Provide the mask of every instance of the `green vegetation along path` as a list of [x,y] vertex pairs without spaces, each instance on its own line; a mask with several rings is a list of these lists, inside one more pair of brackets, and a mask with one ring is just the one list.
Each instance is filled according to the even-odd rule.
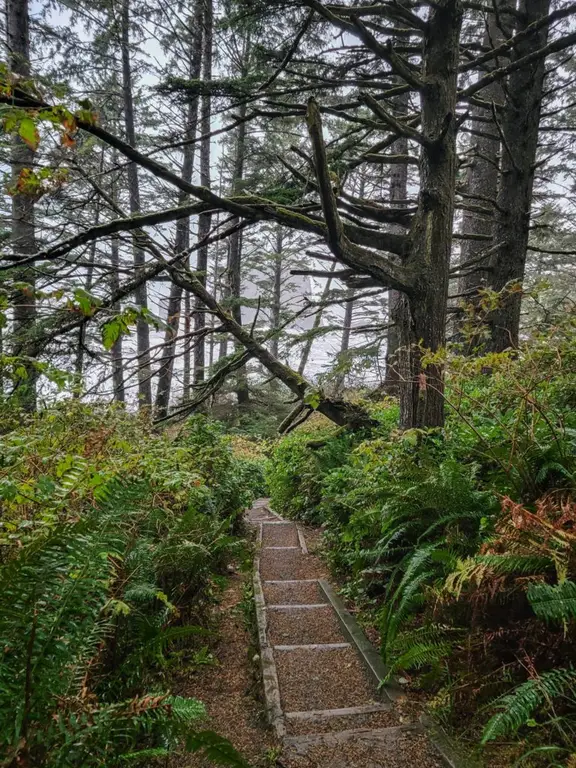
[[378,690],[377,677],[370,669],[370,651],[366,649],[367,642],[350,621],[325,579],[324,569],[319,559],[308,553],[303,534],[296,523],[284,520],[270,510],[263,498],[255,503],[248,516],[250,523],[257,526],[260,548],[255,567],[255,595],[266,701],[269,718],[284,746],[280,764],[288,768],[438,768],[443,764],[418,722],[409,722],[401,713],[392,691]]

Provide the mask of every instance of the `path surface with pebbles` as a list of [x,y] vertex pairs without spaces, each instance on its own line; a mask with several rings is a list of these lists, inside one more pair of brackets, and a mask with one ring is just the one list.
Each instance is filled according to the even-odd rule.
[[269,718],[284,746],[280,765],[290,768],[439,768],[445,764],[437,754],[419,723],[403,716],[395,692],[385,688],[378,691],[378,674],[372,665],[368,643],[325,579],[326,573],[319,559],[309,554],[301,529],[293,522],[284,520],[267,506],[267,500],[261,499],[248,513],[249,522],[258,528],[260,549],[255,565],[254,586],[265,693]]

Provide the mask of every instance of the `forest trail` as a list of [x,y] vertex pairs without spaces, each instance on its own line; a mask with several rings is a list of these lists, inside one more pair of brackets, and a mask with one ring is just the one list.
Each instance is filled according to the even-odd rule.
[[267,500],[259,499],[248,513],[248,521],[258,529],[260,550],[255,563],[254,586],[265,695],[269,719],[284,746],[279,765],[287,768],[435,768],[444,765],[418,721],[411,721],[402,710],[402,697],[391,689],[378,689],[376,674],[370,673],[370,650],[366,639],[344,608],[325,579],[325,569],[318,558],[309,554],[302,531],[296,523],[284,520],[267,506]]

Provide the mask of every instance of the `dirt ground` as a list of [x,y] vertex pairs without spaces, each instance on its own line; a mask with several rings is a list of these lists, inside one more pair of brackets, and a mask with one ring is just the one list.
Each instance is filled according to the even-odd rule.
[[[247,628],[242,607],[244,583],[251,578],[248,574],[233,574],[217,608],[215,629],[217,634],[210,650],[217,661],[217,665],[207,665],[191,672],[181,672],[173,685],[173,694],[196,697],[205,704],[209,718],[201,725],[202,729],[213,730],[230,740],[237,750],[256,768],[263,768],[276,765],[275,759],[277,744],[272,730],[267,726],[263,703],[259,698],[261,691],[255,672],[259,667],[253,656],[258,652],[252,645],[252,639]],[[196,755],[181,754],[173,756],[169,764],[170,768],[204,768],[215,764]]]

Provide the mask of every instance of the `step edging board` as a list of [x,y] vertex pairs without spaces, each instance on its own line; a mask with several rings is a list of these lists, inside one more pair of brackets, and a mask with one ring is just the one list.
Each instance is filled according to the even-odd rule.
[[[280,690],[273,650],[268,641],[267,634],[267,625],[264,595],[260,575],[259,559],[257,555],[254,560],[253,581],[253,589],[256,619],[260,651],[260,662],[262,674],[262,680],[267,711],[269,721],[280,740],[287,735],[281,703]],[[262,531],[262,526],[260,525],[259,538],[261,543]]]
[[331,607],[330,603],[321,603],[299,604],[293,603],[295,604],[269,604],[264,608],[269,611],[284,611],[303,610],[318,609],[329,608]]
[[[341,599],[329,583],[325,579],[320,579],[319,584],[336,612],[343,629],[362,658],[366,666],[377,681],[379,688],[388,699],[392,703],[402,696],[403,692],[398,685],[391,684],[388,680],[388,670],[374,647],[367,638],[357,621],[347,609]],[[474,762],[467,756],[463,756],[450,738],[430,716],[421,716],[420,725],[425,731],[432,745],[442,761],[447,768],[478,768],[478,764]]]
[[289,652],[297,650],[303,650],[318,651],[322,652],[327,651],[351,648],[351,644],[344,642],[340,643],[336,642],[334,643],[320,643],[298,644],[277,644],[273,646],[273,649],[281,652]]
[[328,745],[335,746],[346,742],[356,738],[365,738],[383,741],[392,736],[403,733],[416,732],[421,732],[423,729],[420,724],[406,724],[408,725],[391,726],[377,729],[371,728],[353,728],[334,732],[310,734],[295,736],[287,736],[284,741],[285,747],[308,747],[322,745]]
[[359,715],[376,714],[382,712],[389,712],[391,708],[390,704],[381,703],[370,704],[332,709],[318,710],[311,710],[287,712],[284,713],[285,718],[289,720],[304,721],[313,720],[329,720],[333,718],[346,717]]
[[388,700],[393,702],[403,694],[401,689],[383,683],[388,676],[388,671],[379,654],[367,638],[357,621],[347,609],[341,599],[329,583],[325,579],[320,579],[319,584],[336,613],[343,630],[360,655],[365,665],[375,680],[381,691]]

